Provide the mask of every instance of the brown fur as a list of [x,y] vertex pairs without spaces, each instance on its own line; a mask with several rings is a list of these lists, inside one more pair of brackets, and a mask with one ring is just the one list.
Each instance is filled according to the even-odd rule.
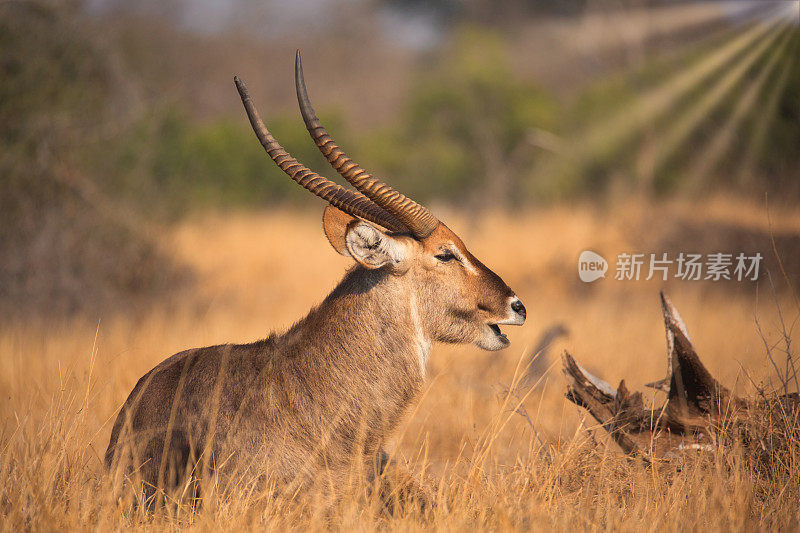
[[[500,278],[471,255],[457,236],[442,224],[430,237],[420,240],[404,235],[389,235],[351,217],[326,216],[324,229],[339,251],[346,238],[355,238],[350,248],[358,262],[386,248],[402,254],[402,260],[374,269],[376,259],[353,267],[331,294],[286,332],[252,344],[211,346],[177,353],[140,378],[115,421],[105,461],[111,471],[140,481],[150,497],[160,489],[182,488],[187,481],[213,472],[224,485],[268,481],[282,487],[309,487],[323,479],[340,478],[355,464],[372,470],[384,464],[382,446],[423,387],[427,351],[432,341],[472,342],[490,350],[504,347],[486,324],[508,321],[511,291]],[[461,261],[439,261],[434,256],[447,246],[455,246],[471,265],[472,273]],[[380,247],[368,241],[362,249],[357,230],[367,241],[377,237]]]

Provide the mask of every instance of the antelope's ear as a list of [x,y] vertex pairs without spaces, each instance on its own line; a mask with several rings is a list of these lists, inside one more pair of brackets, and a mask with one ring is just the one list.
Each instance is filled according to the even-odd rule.
[[324,210],[323,219],[323,230],[328,240],[334,249],[342,255],[347,256],[351,255],[347,247],[345,239],[347,228],[349,224],[356,221],[356,219],[335,207],[329,204]]
[[371,224],[361,221],[350,223],[345,234],[345,240],[349,253],[355,260],[366,268],[373,269],[389,266],[394,273],[401,274],[408,269],[408,259],[409,254],[407,246],[401,237],[392,237]]

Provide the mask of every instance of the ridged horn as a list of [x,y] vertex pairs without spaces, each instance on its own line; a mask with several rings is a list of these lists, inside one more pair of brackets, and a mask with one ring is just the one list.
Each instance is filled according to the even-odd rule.
[[254,132],[269,156],[291,179],[317,196],[327,201],[332,205],[349,214],[375,223],[391,231],[404,233],[409,230],[399,220],[386,211],[359,192],[346,189],[309,169],[301,164],[287,152],[283,148],[270,133],[261,119],[259,114],[253,103],[245,85],[236,75],[234,81]]
[[344,153],[332,139],[320,122],[309,100],[304,79],[299,49],[296,54],[295,75],[296,90],[299,106],[306,126],[314,142],[328,161],[342,176],[368,198],[391,214],[411,230],[414,236],[421,238],[429,236],[439,224],[439,220],[426,208],[369,174]]

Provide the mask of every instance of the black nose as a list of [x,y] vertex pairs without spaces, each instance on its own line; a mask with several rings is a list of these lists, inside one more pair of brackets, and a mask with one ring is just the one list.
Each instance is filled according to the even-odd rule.
[[526,311],[525,307],[522,302],[518,299],[516,299],[511,305],[512,310],[522,317],[524,319],[526,316]]

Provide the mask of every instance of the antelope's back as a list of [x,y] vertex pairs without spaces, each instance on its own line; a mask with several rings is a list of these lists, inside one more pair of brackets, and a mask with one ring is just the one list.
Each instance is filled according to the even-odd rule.
[[276,356],[274,336],[264,340],[245,345],[219,345],[187,350],[169,357],[140,378],[121,409],[114,424],[105,458],[106,466],[110,468],[120,451],[127,447],[142,462],[151,459],[149,450],[161,449],[169,428],[175,439],[171,446],[202,444],[208,433],[210,420],[214,420],[215,435],[227,435],[235,413],[247,412],[247,404],[263,391],[263,381],[276,371]]

